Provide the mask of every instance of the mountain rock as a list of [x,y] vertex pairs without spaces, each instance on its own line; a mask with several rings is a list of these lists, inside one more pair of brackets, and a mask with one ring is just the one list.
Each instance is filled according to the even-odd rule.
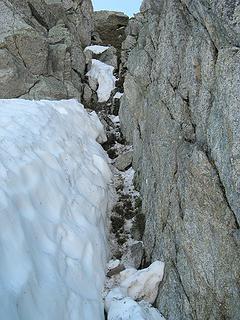
[[144,236],[144,244],[147,261],[160,260],[166,262],[165,275],[160,288],[156,304],[163,315],[169,320],[226,319],[238,319],[240,312],[239,281],[240,271],[239,259],[240,185],[239,145],[240,127],[239,91],[240,85],[240,21],[238,1],[182,0],[144,0],[141,11],[129,24],[122,54],[126,62],[125,94],[121,99],[120,116],[121,124],[125,137],[134,146],[133,162],[136,173],[135,180],[140,187],[143,200],[143,210],[146,220]]
[[128,16],[121,12],[110,11],[106,11],[102,10],[102,11],[94,11],[95,30],[100,36],[103,45],[111,45],[117,49],[118,57],[120,57],[121,53],[121,49],[122,43],[125,39],[125,29],[127,26],[129,18]]
[[83,51],[85,47],[91,43],[91,35],[94,28],[93,21],[93,10],[91,0],[78,1],[76,0],[63,1],[57,0],[31,0],[27,1],[5,0],[0,1],[0,23],[2,28],[0,34],[0,55],[2,58],[0,64],[0,98],[14,98],[19,97],[39,99],[44,97],[48,99],[71,98],[76,98],[80,100],[82,93],[83,82],[86,65]]

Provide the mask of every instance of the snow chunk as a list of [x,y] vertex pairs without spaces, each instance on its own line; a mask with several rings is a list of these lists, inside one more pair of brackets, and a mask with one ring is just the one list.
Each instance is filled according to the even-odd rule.
[[149,304],[142,302],[138,303],[136,302],[132,299],[128,297],[121,299],[117,299],[113,301],[109,310],[108,316],[108,320],[120,320],[118,319],[125,320],[165,320],[163,316],[160,314],[158,310],[154,308]]
[[105,278],[105,268],[107,260],[107,241],[105,233],[105,218],[109,203],[109,187],[111,175],[106,154],[96,140],[104,141],[105,137],[102,126],[95,113],[89,115],[77,101],[30,101],[15,99],[11,100],[0,100],[0,177],[1,181],[0,200],[0,254],[1,258],[0,271],[0,319],[16,320],[27,319],[42,320],[77,319],[86,320],[93,319],[104,320],[104,311],[101,294]]
[[110,97],[112,91],[115,87],[116,77],[113,75],[114,67],[113,67],[93,58],[92,62],[92,65],[90,70],[87,74],[88,77],[98,82],[98,87],[97,91],[98,99],[99,102],[107,102]]
[[111,121],[115,124],[119,124],[120,122],[119,116],[110,115],[107,117],[109,117]]
[[119,99],[125,94],[123,93],[117,92],[114,96],[113,99]]
[[102,54],[104,52],[108,49],[109,49],[109,46],[108,46],[92,45],[91,46],[87,46],[84,50],[85,53],[88,50],[94,53],[95,54]]
[[119,285],[110,291],[106,297],[105,302],[105,306],[107,310],[109,309],[111,304],[113,300],[120,299],[124,297],[130,297],[134,300],[138,301],[143,300],[149,303],[153,303],[156,299],[158,293],[158,289],[159,285],[162,280],[164,272],[164,263],[160,261],[156,261],[147,268],[139,271],[134,268],[128,268],[121,272],[120,273]]
[[158,294],[158,289],[159,285],[162,280],[164,271],[164,263],[160,261],[156,261],[147,268],[134,272],[131,268],[131,275],[126,277],[125,276],[129,270],[126,270],[121,273],[125,278],[120,284],[120,289],[125,295],[130,297],[135,300],[143,300],[153,304]]

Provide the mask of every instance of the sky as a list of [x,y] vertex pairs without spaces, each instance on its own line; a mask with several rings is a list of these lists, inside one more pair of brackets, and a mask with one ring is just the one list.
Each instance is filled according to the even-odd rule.
[[139,10],[142,0],[92,0],[94,8],[94,10],[106,10],[121,11],[125,13],[129,16],[132,16],[134,12],[135,13],[139,12]]

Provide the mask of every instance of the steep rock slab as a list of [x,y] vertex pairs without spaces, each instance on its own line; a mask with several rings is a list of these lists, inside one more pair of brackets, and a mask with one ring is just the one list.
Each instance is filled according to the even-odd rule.
[[141,190],[146,221],[144,241],[148,260],[160,259],[166,263],[164,279],[160,289],[157,304],[164,316],[170,320],[191,319],[238,319],[240,311],[239,282],[239,166],[239,73],[239,7],[236,1],[179,1],[175,0],[163,1],[143,1],[141,12],[131,24],[125,45],[133,48],[129,55],[127,65],[128,70],[125,83],[125,94],[121,100],[120,119],[125,136],[134,146],[134,167],[137,172],[136,181]]

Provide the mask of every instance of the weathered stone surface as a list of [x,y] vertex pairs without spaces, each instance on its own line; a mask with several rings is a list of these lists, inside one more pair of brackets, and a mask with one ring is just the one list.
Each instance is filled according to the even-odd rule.
[[121,171],[123,171],[129,168],[130,165],[131,167],[133,156],[133,151],[130,151],[123,153],[117,157],[114,163],[116,168]]
[[138,241],[130,246],[130,259],[129,259],[132,264],[133,267],[137,269],[139,269],[143,258],[144,250],[143,243],[140,241]]
[[48,99],[59,100],[64,99],[68,96],[67,94],[67,90],[62,81],[52,77],[40,77],[40,78],[33,88],[29,91],[28,95],[24,98],[35,99],[33,100],[44,99]]
[[93,10],[91,0],[80,1],[74,0],[25,0],[21,1],[13,0],[2,0],[0,3],[0,23],[1,27],[0,34],[1,65],[0,88],[0,98],[9,98],[22,96],[35,99],[44,98],[52,99],[65,98],[73,98],[81,99],[84,76],[86,65],[85,56],[83,52],[85,46],[89,45],[91,41],[91,34],[93,30]]
[[[30,87],[35,83],[35,78],[29,74],[29,73],[26,69],[21,61],[16,59],[7,49],[1,49],[0,52],[0,98],[7,98],[11,97],[16,98],[22,95],[27,92]],[[19,79],[23,79],[20,82]]]
[[240,171],[239,161],[240,77],[239,46],[240,26],[239,5],[236,1],[180,0],[145,0],[142,5],[142,11],[131,23],[124,47],[128,70],[125,83],[125,94],[121,100],[120,118],[124,134],[134,147],[133,161],[136,172],[136,183],[140,185],[143,198],[143,208],[146,218],[144,244],[148,260],[160,259],[166,263],[164,280],[160,287],[157,305],[165,317],[170,320],[230,319],[238,320],[240,312],[239,281],[240,273],[239,256],[239,216],[240,200],[239,183]]
[[112,11],[107,11],[101,10],[103,11],[95,11],[94,14],[95,27],[95,31],[97,31],[100,36],[103,45],[111,45],[117,49],[118,56],[120,57],[121,53],[121,47],[122,43],[125,39],[125,29],[128,23],[129,18],[124,13]]

